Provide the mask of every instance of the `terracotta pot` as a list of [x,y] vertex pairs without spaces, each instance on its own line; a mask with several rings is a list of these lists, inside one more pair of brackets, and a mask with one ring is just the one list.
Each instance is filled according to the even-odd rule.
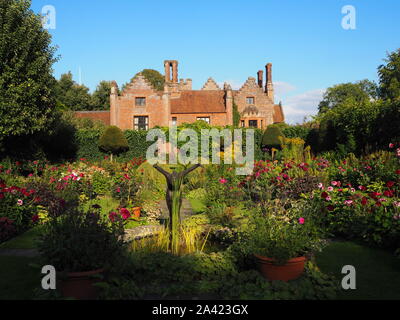
[[140,218],[141,212],[141,207],[135,207],[131,209],[133,214],[136,218]]
[[62,296],[67,297],[74,298],[78,300],[93,300],[97,298],[97,288],[92,285],[100,280],[91,276],[100,274],[104,272],[104,268],[92,271],[85,272],[67,273],[66,278],[59,281],[59,286]]
[[271,280],[279,280],[287,282],[287,281],[297,279],[303,274],[306,260],[306,257],[300,257],[288,260],[286,264],[282,265],[277,265],[275,260],[270,258],[257,255],[254,256],[257,258],[258,267],[260,272],[266,279]]

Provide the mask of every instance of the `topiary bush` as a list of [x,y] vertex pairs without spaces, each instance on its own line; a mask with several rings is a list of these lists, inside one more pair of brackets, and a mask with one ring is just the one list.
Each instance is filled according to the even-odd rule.
[[114,126],[108,127],[100,138],[98,144],[101,150],[110,154],[111,156],[111,162],[113,159],[113,155],[118,154],[129,149],[128,142],[122,131],[118,127]]
[[262,146],[265,148],[271,149],[273,148],[277,149],[281,149],[281,142],[279,138],[280,137],[284,137],[284,135],[280,128],[276,126],[271,126],[267,128],[267,129],[264,133],[262,140]]

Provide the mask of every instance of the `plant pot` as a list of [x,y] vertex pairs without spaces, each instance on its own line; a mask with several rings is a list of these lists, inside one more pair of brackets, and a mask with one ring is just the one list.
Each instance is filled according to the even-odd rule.
[[65,297],[74,298],[78,300],[93,300],[97,298],[97,288],[93,284],[100,281],[92,276],[98,275],[104,272],[104,268],[92,271],[85,272],[67,273],[66,278],[59,281],[59,286],[61,293]]
[[135,207],[131,209],[132,212],[135,217],[136,218],[140,218],[141,212],[141,207]]
[[306,257],[300,257],[288,260],[285,265],[277,265],[275,260],[270,258],[257,255],[255,255],[260,273],[268,280],[279,280],[287,282],[287,281],[297,279],[303,274],[306,260]]

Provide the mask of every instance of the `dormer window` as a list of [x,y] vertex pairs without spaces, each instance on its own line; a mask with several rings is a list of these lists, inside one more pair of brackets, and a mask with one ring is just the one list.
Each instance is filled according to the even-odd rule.
[[247,97],[246,99],[246,103],[249,105],[254,105],[255,103],[255,98],[253,97]]
[[144,97],[136,97],[135,100],[135,106],[146,106],[146,98]]

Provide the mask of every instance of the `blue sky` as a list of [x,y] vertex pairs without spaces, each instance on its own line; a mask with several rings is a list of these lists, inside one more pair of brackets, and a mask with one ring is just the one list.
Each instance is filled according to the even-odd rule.
[[[337,83],[350,82],[364,79],[377,80],[376,68],[382,63],[387,53],[400,47],[400,0],[236,0],[171,0],[167,1],[141,0],[32,0],[32,9],[38,14],[46,4],[56,8],[56,30],[49,30],[53,37],[53,43],[58,46],[59,61],[54,66],[54,73],[57,78],[63,73],[71,71],[75,80],[79,81],[79,67],[82,71],[82,82],[93,91],[100,80],[116,80],[119,85],[129,81],[135,73],[145,68],[151,68],[163,72],[163,61],[167,59],[179,60],[179,78],[192,78],[194,88],[198,90],[211,75],[218,83],[229,82],[235,87],[241,86],[249,76],[256,77],[256,72],[264,67],[267,62],[272,62],[277,104],[281,99],[289,123],[301,122],[305,115],[314,114],[325,89]],[[346,30],[342,28],[342,8],[346,5],[352,5],[356,10],[356,30]]]

